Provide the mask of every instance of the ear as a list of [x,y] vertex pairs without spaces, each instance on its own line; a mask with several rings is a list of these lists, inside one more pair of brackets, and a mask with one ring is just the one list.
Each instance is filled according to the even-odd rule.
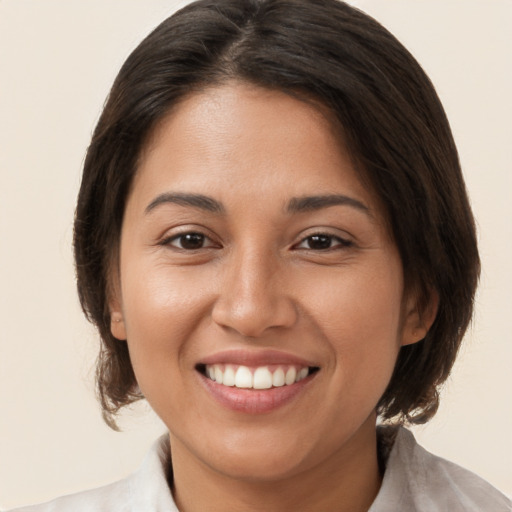
[[123,315],[120,310],[113,310],[111,307],[110,314],[110,329],[113,336],[119,340],[127,340],[125,325]]
[[430,290],[428,299],[426,303],[422,304],[418,297],[418,293],[410,293],[405,302],[404,309],[404,314],[402,334],[402,346],[416,343],[425,338],[435,319],[437,314],[439,302],[439,296],[436,290]]
[[110,315],[110,329],[113,336],[119,340],[126,340],[127,338],[122,304],[119,279],[115,278],[109,285],[108,296],[108,300]]

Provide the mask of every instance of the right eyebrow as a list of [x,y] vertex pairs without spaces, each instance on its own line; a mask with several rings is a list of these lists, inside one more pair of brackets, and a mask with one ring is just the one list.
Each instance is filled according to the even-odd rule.
[[176,204],[183,206],[188,206],[214,213],[221,214],[225,213],[225,208],[220,202],[210,197],[201,194],[179,193],[168,192],[159,195],[154,199],[151,202],[145,209],[145,213],[148,214],[160,205],[169,203]]
[[306,196],[293,198],[288,202],[287,211],[290,213],[300,213],[313,211],[338,205],[348,206],[360,211],[371,217],[373,216],[369,207],[360,201],[352,197],[339,194],[328,194],[330,195]]

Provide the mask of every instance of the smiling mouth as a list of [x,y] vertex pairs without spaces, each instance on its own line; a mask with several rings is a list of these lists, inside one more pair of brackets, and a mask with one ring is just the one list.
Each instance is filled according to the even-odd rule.
[[263,390],[277,388],[292,385],[302,380],[319,371],[319,367],[311,366],[285,365],[268,365],[252,367],[242,365],[226,364],[198,364],[195,369],[208,379],[224,386],[245,389]]

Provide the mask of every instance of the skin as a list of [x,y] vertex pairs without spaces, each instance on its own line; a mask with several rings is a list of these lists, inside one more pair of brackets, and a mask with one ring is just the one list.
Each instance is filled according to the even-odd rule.
[[[419,317],[414,297],[405,297],[401,260],[375,196],[362,185],[335,125],[319,109],[282,93],[238,83],[231,83],[188,96],[158,127],[144,151],[126,208],[120,244],[120,261],[111,302],[112,332],[117,339],[127,340],[137,380],[147,400],[169,429],[174,471],[173,493],[180,510],[241,511],[367,511],[378,491],[381,480],[377,465],[375,407],[390,379],[400,346],[422,340],[431,322]],[[195,366],[204,358],[231,348],[254,352],[273,348],[314,363],[320,370],[288,404],[264,414],[249,414],[231,410],[213,400]],[[326,205],[306,211],[288,211],[292,198],[341,194],[361,203]],[[202,194],[222,204],[223,212],[212,212],[196,206],[161,200],[162,194]],[[184,232],[205,234],[197,249],[183,249]],[[328,249],[317,248],[311,235],[322,233]]]

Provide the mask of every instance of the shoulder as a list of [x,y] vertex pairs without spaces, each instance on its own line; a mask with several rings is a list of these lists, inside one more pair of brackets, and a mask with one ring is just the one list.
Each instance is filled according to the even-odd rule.
[[512,512],[512,501],[479,476],[451,462],[430,453],[417,443],[412,433],[401,427],[397,433],[395,442],[390,453],[381,490],[370,512],[385,512],[393,510],[410,510],[434,512],[446,511],[455,512],[482,512],[491,510],[495,512]]
[[146,456],[141,466],[135,473],[124,479],[105,486],[61,497],[46,503],[16,509],[9,512],[138,512],[147,510],[154,512],[177,512],[168,483],[168,479],[170,467],[170,454],[167,434],[156,441]]
[[11,512],[98,512],[105,512],[115,510],[121,512],[130,511],[128,507],[130,492],[130,478],[101,487],[61,497],[46,503],[16,509]]

